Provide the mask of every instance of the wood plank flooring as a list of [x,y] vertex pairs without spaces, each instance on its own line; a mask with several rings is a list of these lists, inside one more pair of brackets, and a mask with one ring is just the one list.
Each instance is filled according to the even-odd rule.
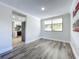
[[7,52],[0,55],[0,59],[75,59],[74,55],[73,54],[72,50],[69,44],[67,43],[60,42],[56,41],[43,39],[38,39],[40,40],[37,40],[31,43],[26,45],[27,44],[22,45]]

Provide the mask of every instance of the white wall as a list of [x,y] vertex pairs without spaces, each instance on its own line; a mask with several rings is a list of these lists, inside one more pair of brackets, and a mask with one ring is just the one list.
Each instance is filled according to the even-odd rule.
[[[16,9],[13,9],[12,8],[5,5],[5,4],[0,4],[0,54],[3,53],[9,50],[12,49],[12,19],[11,16],[12,16],[12,10],[15,10],[16,11]],[[26,13],[24,15],[26,15],[28,17],[26,18],[26,44],[36,40],[39,39],[39,34],[40,34],[40,20],[31,16],[28,16],[26,15]],[[19,12],[21,12],[18,10]],[[4,5],[4,6],[3,5]],[[6,7],[5,6],[6,6]],[[23,13],[22,14],[23,14]]]
[[[42,23],[41,28],[41,32],[40,37],[43,38],[51,39],[61,41],[65,41],[69,42],[70,40],[70,14],[66,14],[64,15],[55,17],[53,18],[62,17],[63,19],[63,31],[61,32],[55,32],[51,31],[53,32],[48,32],[44,31],[44,27],[43,24],[44,26],[43,21],[42,19],[41,23],[42,21],[41,25]],[[54,19],[52,18],[51,18],[49,19]],[[46,19],[45,18],[45,20],[46,20]]]
[[11,15],[11,9],[4,6],[0,5],[0,53],[2,53],[11,49],[12,47],[12,28]]
[[71,9],[73,9],[71,11],[71,45],[73,49],[73,51],[76,57],[76,59],[79,59],[79,32],[76,32],[72,31],[73,30],[73,26],[74,20],[75,22],[78,18],[79,20],[79,13],[78,15],[79,11],[78,12],[74,18],[73,15],[73,11],[78,2],[78,0],[74,0],[73,4]]
[[40,20],[29,16],[27,16],[26,25],[26,43],[29,43],[38,39],[39,39],[40,31]]

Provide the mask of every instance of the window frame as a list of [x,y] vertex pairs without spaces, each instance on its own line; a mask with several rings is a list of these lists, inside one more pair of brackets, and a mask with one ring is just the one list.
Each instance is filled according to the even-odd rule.
[[[44,29],[45,32],[63,32],[63,17],[57,17],[59,18],[52,18],[54,19],[50,18],[52,19],[47,19],[43,21]],[[62,26],[62,30],[61,31],[57,31],[53,30],[53,20],[56,19],[60,19],[61,18],[62,20],[62,24],[61,22]],[[46,26],[49,25],[51,26],[51,31],[47,31],[45,30],[45,26]],[[50,20],[51,20],[51,24],[45,24],[44,22],[49,20]],[[58,22],[58,24],[59,24],[59,23]]]

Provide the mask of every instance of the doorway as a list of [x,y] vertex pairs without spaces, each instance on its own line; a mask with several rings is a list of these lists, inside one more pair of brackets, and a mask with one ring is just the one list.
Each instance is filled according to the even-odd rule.
[[26,17],[16,12],[13,12],[12,15],[12,44],[13,48],[21,45],[25,44],[25,33],[26,21]]

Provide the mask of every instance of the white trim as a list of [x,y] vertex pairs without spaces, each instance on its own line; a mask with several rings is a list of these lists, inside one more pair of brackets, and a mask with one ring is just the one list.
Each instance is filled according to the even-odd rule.
[[78,56],[74,47],[71,41],[70,43],[71,47],[73,52],[76,59],[79,59],[79,56]]
[[0,51],[0,54],[5,53],[7,51],[11,50],[13,48],[11,47],[7,48],[6,48]]
[[14,7],[9,5],[2,2],[0,2],[0,4],[7,7],[13,9],[11,10],[17,11],[24,14],[32,17],[36,19],[40,20],[40,18],[33,16],[20,10]]
[[39,37],[37,38],[32,40],[27,42],[26,40],[25,44],[27,44],[31,43],[39,39]]
[[42,38],[52,40],[62,42],[70,43],[70,41],[61,40],[52,38],[43,37],[39,37]]
[[29,44],[37,40],[30,40],[32,41],[25,42],[25,44]]

